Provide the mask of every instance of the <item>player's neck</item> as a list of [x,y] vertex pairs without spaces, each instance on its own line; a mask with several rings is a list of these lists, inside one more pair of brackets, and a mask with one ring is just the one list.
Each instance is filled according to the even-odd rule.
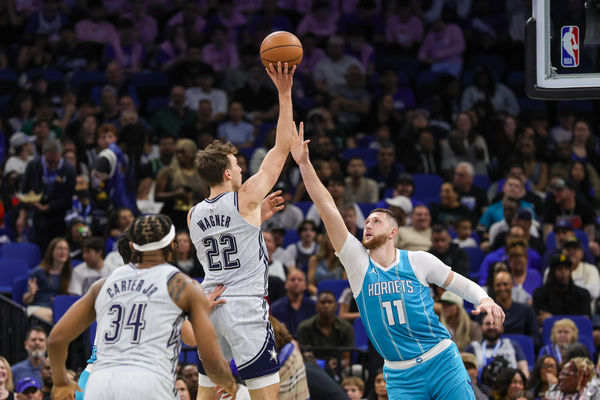
[[226,192],[232,192],[233,190],[232,186],[230,181],[228,181],[210,188],[210,193],[209,198],[212,199]]
[[157,265],[163,264],[167,262],[161,250],[158,250],[149,252],[145,252],[142,257],[142,261],[137,266],[138,269],[144,269],[153,267]]
[[386,243],[378,248],[370,250],[370,257],[377,263],[383,267],[387,268],[393,264],[396,258],[396,250],[394,246],[393,241]]

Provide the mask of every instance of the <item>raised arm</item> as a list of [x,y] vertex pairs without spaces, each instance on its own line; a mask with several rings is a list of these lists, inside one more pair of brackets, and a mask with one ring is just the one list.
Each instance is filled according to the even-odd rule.
[[336,252],[341,251],[348,235],[348,231],[340,213],[330,193],[322,183],[317,175],[315,170],[310,161],[308,147],[308,141],[304,141],[303,123],[300,123],[299,131],[293,124],[294,136],[294,142],[291,151],[293,157],[299,167],[305,187],[309,195],[316,207],[322,219],[332,244]]
[[291,91],[295,66],[289,70],[287,64],[278,63],[277,67],[270,64],[267,72],[277,88],[279,96],[279,115],[277,124],[275,145],[265,156],[258,171],[245,182],[238,191],[240,211],[243,215],[256,209],[275,184],[280,175],[290,150],[293,138],[293,113]]
[[77,388],[77,384],[69,379],[67,374],[65,362],[66,362],[69,344],[76,338],[82,334],[96,319],[96,314],[94,306],[98,293],[103,284],[106,279],[102,279],[95,282],[90,288],[87,293],[71,306],[52,329],[48,338],[47,349],[51,367],[54,385],[52,392],[55,400],[71,399],[74,392]]
[[219,346],[215,330],[209,318],[209,303],[198,283],[182,273],[178,273],[168,282],[168,290],[170,295],[173,300],[183,311],[188,313],[193,330],[195,341],[202,359],[205,370],[209,378],[217,385],[224,388],[228,393],[234,397],[237,390],[237,386],[232,374],[228,363],[222,353]]

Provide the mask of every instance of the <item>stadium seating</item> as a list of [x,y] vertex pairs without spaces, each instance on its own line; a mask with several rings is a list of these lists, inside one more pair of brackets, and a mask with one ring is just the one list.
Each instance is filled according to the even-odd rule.
[[27,277],[29,272],[28,266],[26,262],[22,260],[15,258],[0,258],[0,293],[4,293],[8,294],[12,293],[12,286],[15,279],[21,277]]
[[412,199],[426,203],[435,202],[439,202],[440,190],[443,180],[441,176],[434,174],[413,174],[414,187],[414,191]]
[[23,295],[27,292],[28,288],[28,276],[20,276],[13,280],[12,287],[12,292],[11,299],[15,302],[24,305],[23,300]]
[[297,207],[301,209],[305,217],[306,217],[307,214],[309,209],[312,207],[313,203],[312,201],[302,201],[294,203]]
[[528,363],[529,368],[532,369],[535,362],[535,358],[534,345],[533,341],[529,336],[521,334],[504,334],[503,337],[508,338],[516,342],[520,345],[524,352]]
[[586,336],[593,339],[593,326],[592,322],[588,317],[579,315],[557,315],[548,318],[543,322],[542,331],[542,338],[543,344],[548,344],[551,340],[551,333],[554,322],[561,319],[566,318],[570,319],[574,322],[577,327],[579,331],[579,337]]
[[[589,239],[585,231],[579,229],[575,229],[575,234],[581,243],[584,249],[588,249],[589,245]],[[554,232],[551,232],[547,235],[545,244],[547,251],[550,251],[556,249],[556,241]]]
[[364,326],[362,322],[361,318],[356,318],[353,323],[354,332],[355,346],[356,347],[363,351],[368,351],[368,344],[369,340]]
[[53,322],[56,323],[69,308],[73,304],[80,298],[80,296],[68,295],[60,295],[55,297],[52,303],[53,317]]
[[491,181],[488,175],[480,174],[478,174],[474,176],[473,186],[474,185],[486,191],[488,190],[491,184]]
[[479,274],[480,266],[484,258],[484,255],[481,249],[477,247],[466,247],[462,248],[469,254],[470,273],[469,277],[476,280]]
[[31,269],[39,265],[41,260],[41,253],[39,248],[36,244],[24,242],[25,243],[6,243],[0,246],[0,258],[16,258],[21,260],[25,262],[30,269]]
[[296,229],[288,229],[283,239],[283,246],[284,248],[291,244],[295,243],[299,241],[299,237],[298,233]]

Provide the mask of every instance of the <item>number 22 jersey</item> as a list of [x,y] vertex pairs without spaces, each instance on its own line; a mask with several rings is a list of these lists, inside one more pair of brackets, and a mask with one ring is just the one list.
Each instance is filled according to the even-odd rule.
[[212,199],[206,199],[194,206],[191,213],[189,227],[191,240],[197,251],[197,256],[204,269],[205,277],[202,286],[207,294],[220,283],[226,286],[225,296],[254,296],[263,297],[267,295],[268,270],[268,255],[262,234],[261,228],[250,224],[243,218],[238,209],[238,192],[225,192]]
[[450,272],[450,268],[434,256],[422,251],[415,252],[396,249],[396,257],[391,266],[385,268],[374,262],[365,248],[353,235],[349,234],[341,251],[337,254],[345,268],[366,332],[375,348],[388,361],[403,361],[417,358],[444,339],[450,339],[450,335],[433,310],[434,303],[430,293],[429,282],[442,286]]

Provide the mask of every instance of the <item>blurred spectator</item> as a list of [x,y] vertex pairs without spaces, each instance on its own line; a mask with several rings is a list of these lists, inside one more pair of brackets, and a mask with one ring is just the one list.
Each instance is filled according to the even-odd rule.
[[14,392],[15,388],[13,383],[13,379],[10,365],[5,357],[0,356],[0,398],[7,400],[15,400]]
[[513,286],[514,282],[509,269],[495,268],[488,289],[489,294],[503,309],[507,316],[503,328],[506,333],[524,334],[531,337],[535,344],[538,344],[540,339],[537,327],[534,309],[530,305],[523,302],[524,292],[519,286]]
[[397,1],[395,13],[387,17],[385,37],[388,44],[394,44],[408,51],[423,40],[424,33],[423,24],[419,18],[412,12],[409,0]]
[[17,65],[19,71],[25,72],[31,69],[41,69],[49,67],[49,66],[53,59],[47,36],[42,34],[38,34],[31,38],[22,39],[23,43],[18,52]]
[[589,292],[585,289],[575,285],[571,275],[571,261],[565,254],[553,256],[550,262],[548,276],[544,285],[536,289],[533,295],[533,304],[538,316],[538,322],[541,326],[544,320],[554,315],[580,315],[591,316],[590,304],[591,298]]
[[43,156],[35,158],[28,163],[21,184],[21,193],[33,192],[41,195],[41,199],[30,204],[34,210],[33,221],[35,232],[35,240],[39,245],[43,252],[52,238],[66,234],[65,216],[67,211],[71,206],[71,200],[75,190],[75,183],[76,173],[74,167],[64,161],[62,157],[62,146],[57,139],[49,139],[44,143]]
[[25,360],[17,363],[12,366],[12,374],[13,382],[17,382],[17,383],[26,378],[32,378],[40,382],[42,381],[41,376],[42,365],[46,357],[46,343],[47,335],[44,329],[38,325],[33,325],[26,331],[24,346],[28,356]]
[[[347,30],[348,46],[345,53],[358,59],[361,63],[365,75],[370,76],[375,72],[375,52],[373,47],[366,41],[369,34],[373,29],[369,27],[363,27],[354,25],[350,25]],[[377,30],[383,30],[383,24],[381,20],[381,24],[377,25]],[[362,0],[366,3],[370,2],[372,0]]]
[[[309,351],[313,348],[324,347],[354,347],[354,332],[351,324],[337,316],[336,313],[338,306],[335,296],[332,292],[326,290],[319,293],[316,308],[318,314],[300,323],[297,332],[299,343]],[[334,350],[313,350],[315,357],[328,361],[333,358],[338,358],[338,352]],[[350,366],[350,351],[344,351],[341,355],[342,366]]]
[[22,132],[16,132],[11,136],[9,141],[10,145],[11,155],[6,162],[4,166],[4,176],[14,171],[20,176],[24,175],[28,162],[35,156],[35,150],[33,144],[35,137],[29,136]]
[[561,362],[567,346],[570,344],[578,342],[578,328],[572,320],[568,318],[563,318],[554,322],[551,333],[551,342],[543,346],[540,350],[538,357],[540,358],[546,355],[551,356],[555,364]]
[[478,381],[478,369],[477,358],[472,353],[468,353],[462,352],[461,357],[464,365],[471,380],[471,384],[473,388],[476,400],[487,400],[488,398],[486,394],[482,390]]
[[473,184],[475,172],[472,164],[468,162],[464,161],[458,163],[454,169],[453,178],[453,187],[458,194],[460,199],[460,203],[467,207],[473,213],[475,217],[479,218],[483,210],[488,204],[488,202],[485,190]]
[[[592,302],[595,303],[595,301],[600,295],[600,276],[597,266],[584,261],[584,251],[581,243],[577,237],[571,236],[566,239],[562,247],[563,249],[563,253],[571,260],[571,274],[574,284],[585,289],[589,292]],[[545,277],[547,277],[548,273],[547,271]]]
[[388,400],[388,395],[383,370],[379,369],[374,378],[373,383],[373,387],[370,393],[369,399],[378,400]]
[[576,160],[590,163],[594,168],[598,169],[600,166],[600,157],[597,151],[597,142],[595,137],[591,130],[590,124],[584,120],[580,119],[575,121],[573,128],[573,137],[572,141],[573,155],[573,159]]
[[[434,21],[441,16],[445,8],[449,2],[445,0],[433,0],[429,9],[424,12],[424,17],[425,21],[430,22]],[[461,19],[465,19],[469,14],[471,10],[471,0],[459,0],[455,2],[456,12],[457,16]]]
[[70,25],[70,22],[67,16],[59,9],[59,5],[57,0],[44,0],[42,3],[42,9],[31,16],[26,23],[26,32],[33,35],[46,35],[50,36],[58,34],[59,30],[66,25]]
[[365,388],[365,383],[360,377],[351,376],[344,379],[341,383],[342,388],[344,389],[347,395],[349,400],[359,400],[363,399]]
[[345,179],[345,183],[344,200],[351,202],[359,202],[376,203],[379,199],[379,192],[377,183],[373,180],[365,177],[366,167],[362,158],[358,157],[350,158],[347,168],[348,175]]
[[429,210],[426,205],[420,204],[414,206],[411,216],[411,222],[410,226],[406,227],[405,226],[399,227],[399,233],[396,237],[395,246],[398,248],[411,251],[428,251],[432,246],[432,242],[431,215]]
[[457,245],[451,242],[451,238],[446,227],[441,224],[434,224],[431,229],[431,239],[432,245],[429,252],[437,257],[445,264],[451,267],[452,270],[461,275],[468,276],[470,271],[469,258],[467,253]]
[[262,231],[263,240],[268,254],[268,264],[267,268],[268,272],[268,297],[270,302],[274,302],[285,295],[284,284],[287,278],[288,268],[284,266],[283,262],[275,258],[274,255],[278,248],[274,236],[275,236],[274,231]]
[[144,46],[138,42],[138,33],[135,28],[134,23],[131,19],[123,19],[119,23],[119,40],[107,44],[105,51],[105,59],[115,61],[128,73],[133,73],[138,72],[143,68],[146,61],[146,52]]
[[184,381],[190,393],[191,399],[195,399],[197,395],[198,389],[198,379],[199,375],[197,366],[191,363],[187,363],[181,366],[179,375]]
[[101,91],[101,105],[100,103],[101,110],[98,116],[99,116],[100,122],[104,124],[110,124],[114,126],[118,129],[121,128],[120,119],[120,111],[118,103],[118,94],[117,90],[113,86],[105,85]]
[[[256,127],[263,121],[274,121],[278,114],[278,100],[277,95],[273,90],[271,83],[264,79],[265,74],[262,66],[254,62],[248,69],[248,74],[245,84],[233,93],[233,100],[241,103],[243,107],[247,112],[247,117],[251,119]],[[254,60],[255,54],[252,55]]]
[[[345,187],[343,178],[338,175],[332,175],[326,180],[325,185],[332,196],[337,206],[340,207],[344,204]],[[313,220],[317,226],[321,226],[322,221],[314,203],[309,209],[306,215],[306,219]],[[360,208],[356,202],[353,203],[356,215],[356,224],[359,229],[364,229],[364,222],[365,218]]]
[[101,54],[95,51],[94,46],[89,46],[84,43],[78,41],[73,26],[63,26],[59,33],[59,40],[53,52],[55,66],[59,69],[66,73],[73,73],[77,71],[88,69],[99,69]]
[[413,210],[412,204],[409,198],[403,195],[399,195],[392,198],[387,198],[384,200],[388,207],[387,208],[395,214],[398,218],[400,227],[407,226],[409,221],[409,217]]
[[[297,228],[300,240],[287,246],[286,251],[289,257],[294,260],[295,266],[306,273],[310,257],[316,254],[319,250],[319,246],[316,240],[317,230],[316,224],[311,220],[303,220]],[[272,219],[282,212],[280,212],[271,218]]]
[[190,393],[184,380],[178,377],[175,383],[175,386],[179,395],[180,399],[181,400],[191,400],[191,398]]
[[216,88],[214,85],[214,71],[210,68],[199,72],[194,83],[197,86],[193,86],[185,90],[185,105],[195,111],[198,109],[200,100],[207,99],[211,102],[212,108],[212,117],[215,121],[224,116],[227,110],[228,98],[226,93],[221,89]]
[[166,25],[169,29],[175,26],[179,25],[183,27],[185,31],[185,37],[193,42],[203,38],[203,34],[206,28],[206,21],[202,15],[203,9],[197,2],[185,2],[181,10],[174,15],[168,20]]
[[235,145],[238,149],[245,149],[253,146],[255,135],[255,129],[253,125],[243,119],[244,117],[244,109],[241,103],[234,101],[229,105],[229,120],[220,124],[217,130],[217,136],[224,142],[230,142]]
[[200,264],[196,255],[195,247],[192,245],[190,237],[187,231],[179,231],[175,238],[177,245],[174,250],[174,255],[173,264],[179,269],[192,278],[203,278],[205,274],[201,264]]
[[453,225],[455,232],[456,230],[457,237],[452,240],[452,243],[457,244],[461,248],[474,247],[478,247],[477,243],[473,237],[472,224],[471,220],[465,217],[458,219],[454,221]]
[[108,44],[118,41],[118,33],[113,24],[106,20],[106,11],[101,1],[96,0],[88,2],[86,9],[89,17],[76,23],[75,28],[76,35],[79,42],[91,42],[101,44]]
[[517,287],[521,288],[530,295],[532,295],[534,290],[538,287],[542,285],[542,278],[540,272],[537,270],[528,268],[528,250],[526,245],[522,242],[517,241],[508,246],[506,251],[509,269],[510,269],[514,285]]
[[529,370],[526,357],[520,345],[511,339],[501,337],[504,331],[504,327],[499,327],[495,325],[491,315],[485,315],[482,321],[482,331],[483,339],[481,342],[475,341],[465,348],[465,352],[472,353],[477,357],[478,365],[483,368],[493,361],[494,358],[501,356],[508,361],[508,367],[518,369],[527,377],[529,376]]
[[[308,290],[312,296],[317,294],[317,287],[320,282],[327,279],[346,279],[346,273],[339,260],[335,255],[335,251],[327,234],[322,234],[318,241],[319,245],[319,249],[317,253],[309,258],[308,265]],[[337,307],[337,299],[333,298],[336,302],[336,309]]]
[[[317,46],[317,37],[313,34],[307,31],[300,39],[303,46],[303,58],[301,63],[297,67],[297,72],[305,75],[311,77],[315,69],[319,62],[327,57],[327,55],[324,50]],[[275,3],[275,1],[273,0],[268,1]]]
[[212,118],[212,104],[207,98],[199,101],[199,106],[192,121],[182,126],[179,131],[179,136],[182,138],[188,138],[200,145],[205,141],[212,142],[217,134],[218,124]]
[[569,178],[574,182],[576,194],[582,196],[591,204],[597,208],[600,203],[600,178],[596,170],[589,163],[585,163],[578,161],[573,161],[570,165],[569,174]]
[[414,146],[410,146],[406,149],[406,153],[403,159],[408,171],[412,173],[432,174],[436,174],[440,175],[442,172],[441,166],[440,150],[432,133],[429,129],[425,128],[418,133],[416,142]]
[[[284,182],[278,182],[273,189],[273,191],[282,190],[280,195],[283,199],[283,203],[280,204],[284,206],[283,210],[277,212],[263,224],[263,228],[271,229],[276,226],[281,227],[286,230],[298,230],[300,236],[301,231],[300,230],[304,217],[302,210],[294,204],[290,203],[292,196],[287,186]],[[313,225],[315,224],[311,221],[310,221]],[[309,245],[306,242],[304,244]]]
[[527,376],[523,373],[522,369],[507,368],[500,371],[496,377],[493,383],[491,395],[492,399],[514,399],[516,394],[524,389],[527,381]]
[[43,396],[42,400],[52,400],[51,392],[53,385],[52,371],[51,371],[49,359],[47,357],[42,364],[41,376],[42,380],[41,382],[42,386],[41,391]]
[[378,182],[379,186],[380,198],[381,198],[386,189],[394,187],[397,178],[400,173],[404,172],[404,169],[402,165],[396,161],[396,153],[393,146],[383,146],[378,150],[377,157],[377,163],[368,169],[366,176]]
[[555,384],[558,380],[558,366],[559,362],[552,356],[547,354],[545,355],[540,354],[534,366],[529,379],[527,387],[534,396],[536,398],[543,398],[550,385]]
[[418,59],[422,62],[431,65],[431,71],[433,72],[450,74],[458,77],[462,69],[463,60],[462,55],[465,50],[465,40],[461,29],[458,25],[451,23],[447,23],[444,16],[434,20],[431,24],[429,31],[426,35],[418,53]]
[[445,171],[454,170],[460,161],[468,161],[473,165],[475,174],[487,175],[487,166],[490,161],[488,148],[484,138],[475,131],[475,125],[472,116],[467,113],[459,113],[455,121],[456,129],[450,132],[447,140],[443,140],[441,145],[442,153],[442,169]]
[[[532,215],[530,210],[524,209],[519,209],[519,202],[515,199],[505,196],[502,202],[504,219],[493,224],[492,225],[489,230],[489,241],[491,245],[491,250],[495,250],[501,246],[505,241],[506,234],[510,227],[517,225],[522,226],[526,234],[529,245],[536,250],[543,250],[543,242],[542,245],[542,249],[538,249],[538,245],[540,241],[539,234],[535,226],[532,221]],[[530,226],[527,230],[518,221],[530,222]]]
[[[255,35],[258,27],[263,24],[269,24],[273,32],[276,31],[286,31],[290,32],[293,31],[292,23],[279,7],[277,0],[261,0],[262,6],[261,12],[255,14],[248,24],[248,30],[251,35]],[[301,40],[303,45],[304,54],[303,63],[306,61],[306,54],[307,44],[303,37]],[[246,0],[239,3],[246,3]],[[239,9],[240,4],[236,5]]]
[[411,175],[407,173],[400,173],[397,177],[395,181],[393,189],[393,193],[394,197],[397,196],[404,196],[410,199],[413,195],[415,187],[413,179]]
[[473,219],[472,213],[467,207],[460,203],[458,194],[451,183],[445,181],[440,188],[440,203],[431,203],[431,210],[432,220],[434,223],[451,224],[459,218],[466,218]]
[[74,268],[67,292],[72,295],[82,296],[87,293],[90,286],[96,281],[107,276],[112,271],[104,263],[103,257],[104,251],[104,241],[99,237],[88,237],[83,240],[82,255],[83,262]]
[[[185,52],[185,56],[182,57],[177,61],[168,69],[169,81],[172,85],[183,85],[187,87],[194,85],[200,75],[204,74],[211,70],[210,66],[202,61],[202,52],[201,47],[193,42],[188,42]],[[189,5],[193,3],[185,3]]]
[[357,318],[360,318],[360,315],[356,301],[354,298],[351,288],[349,286],[343,290],[338,300],[339,304],[339,316],[352,324]]
[[550,184],[552,195],[547,196],[544,209],[545,209],[543,218],[544,224],[544,237],[552,230],[553,226],[558,220],[565,219],[569,220],[575,229],[581,229],[585,231],[590,240],[590,248],[595,238],[595,214],[593,208],[587,203],[583,197],[576,195],[574,182],[572,180],[553,177]]
[[[163,131],[173,135],[178,138],[181,128],[194,122],[194,114],[185,104],[186,101],[185,88],[178,85],[176,85],[171,88],[168,107],[157,111],[152,117],[151,122],[154,132],[160,137]],[[199,109],[200,107],[195,108]]]
[[41,400],[43,395],[41,391],[42,386],[38,382],[35,378],[26,377],[17,382],[16,387],[17,396],[21,399],[30,400]]
[[171,164],[160,171],[156,179],[155,199],[158,201],[164,201],[165,203],[161,212],[171,217],[177,229],[184,230],[187,226],[187,212],[192,206],[207,197],[208,193],[208,186],[199,177],[193,165],[197,147],[190,139],[179,139],[176,144],[175,159]]
[[354,203],[347,202],[349,203],[344,203],[340,209],[340,212],[343,220],[349,233],[356,237],[361,242],[363,238],[363,229],[357,227],[357,221],[356,212],[354,207]]
[[451,292],[446,290],[441,296],[442,310],[440,320],[449,331],[452,339],[456,344],[460,352],[474,341],[478,342],[482,340],[481,328],[476,322],[471,320],[469,316],[463,307],[463,299]]
[[599,391],[598,380],[592,361],[588,358],[580,357],[575,357],[568,362],[562,367],[558,376],[558,382],[551,385],[545,395],[546,398],[565,398],[596,399]]
[[12,132],[17,132],[21,130],[22,126],[33,118],[33,95],[29,92],[23,91],[16,94],[12,101],[11,110],[8,115],[8,118],[5,123],[6,128],[10,128]]
[[228,32],[226,27],[222,25],[217,25],[212,30],[211,41],[202,48],[202,55],[203,61],[210,65],[214,68],[215,72],[220,73],[227,69],[237,67],[239,63],[238,52],[234,42],[228,41]]
[[147,13],[147,6],[143,0],[130,0],[129,3],[130,12],[124,15],[123,18],[133,20],[135,30],[139,36],[140,42],[144,45],[152,44],[155,40],[158,34],[158,29],[156,19]]
[[506,115],[510,115],[514,116],[519,115],[520,111],[516,96],[507,86],[500,82],[496,82],[495,78],[487,68],[479,67],[475,71],[473,84],[465,88],[461,100],[461,110],[464,112],[473,108],[477,103],[482,102],[490,105],[498,116]]
[[546,162],[540,161],[536,156],[536,144],[532,137],[523,136],[519,138],[517,145],[517,150],[520,161],[524,165],[525,174],[529,182],[535,185],[535,190],[542,192],[545,192],[548,181],[548,167]]
[[69,222],[68,226],[66,238],[69,245],[70,252],[69,256],[73,259],[82,259],[82,253],[83,241],[86,237],[90,236],[90,229],[88,225],[81,219],[75,217]]
[[[521,180],[516,175],[509,175],[506,180],[502,188],[502,198],[508,197],[519,201],[519,208],[533,211],[534,205],[528,201],[524,200],[527,193]],[[496,201],[489,206],[482,215],[478,222],[478,231],[487,231],[494,223],[504,219],[503,205],[503,201]]]
[[304,16],[304,17],[299,23],[296,30],[299,36],[309,32],[322,39],[327,37],[331,37],[336,34],[339,17],[339,12],[331,7],[331,4],[327,1],[317,0],[312,3],[311,12]]
[[245,29],[247,24],[247,19],[234,4],[234,0],[223,0],[218,2],[217,7],[217,12],[212,15],[208,22],[209,30],[218,25],[223,25],[229,30],[229,41],[234,42],[238,41]]
[[344,73],[346,79],[344,83],[334,88],[331,94],[335,96],[340,105],[340,118],[349,129],[355,127],[362,119],[366,117],[369,112],[369,94],[366,88],[365,75],[359,66],[354,65],[350,65]]
[[289,271],[285,284],[286,295],[271,303],[270,309],[273,316],[280,320],[288,329],[292,336],[296,337],[298,327],[301,322],[311,317],[316,314],[315,305],[315,301],[306,295],[306,275],[300,269],[293,269]]
[[180,23],[169,27],[166,39],[158,46],[157,59],[161,69],[166,70],[178,62],[183,61],[186,56],[186,50],[187,46],[185,32],[184,28]]
[[[550,245],[543,258],[543,267],[546,268],[549,264],[549,259],[556,254],[562,254],[565,242],[568,238],[575,237],[575,232],[571,223],[567,220],[560,220],[555,223],[553,230],[555,236],[553,245]],[[595,262],[594,256],[590,253],[589,248],[584,250],[584,258],[586,262],[591,263]]]
[[71,260],[69,254],[69,249],[67,241],[61,237],[55,237],[49,244],[45,252],[40,265],[38,266],[29,273],[28,285],[28,289],[23,296],[23,302],[27,307],[27,314],[36,316],[46,321],[51,322],[53,313],[52,308],[52,300],[58,295],[67,294],[72,274]]
[[327,43],[327,57],[323,59],[315,66],[314,73],[315,86],[320,92],[325,93],[333,92],[335,88],[346,83],[346,72],[350,66],[355,65],[359,67],[362,72],[362,67],[359,60],[353,57],[344,54],[344,39],[339,36],[330,36]]
[[573,161],[574,158],[573,149],[571,145],[571,141],[563,141],[557,143],[552,155],[551,160],[549,171],[549,177],[559,177],[565,179],[569,177],[570,168],[569,167]]

